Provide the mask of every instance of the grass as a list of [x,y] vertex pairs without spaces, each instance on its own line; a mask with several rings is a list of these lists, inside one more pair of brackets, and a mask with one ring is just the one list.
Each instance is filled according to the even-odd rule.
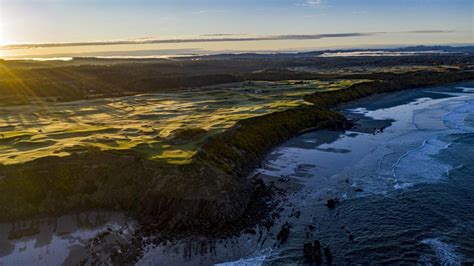
[[[7,152],[0,152],[0,156],[22,152],[23,160],[31,160],[50,152],[52,147],[55,154],[64,158],[43,158],[33,162],[8,166],[0,165],[0,221],[9,221],[44,215],[55,216],[73,211],[99,209],[131,211],[140,219],[152,221],[160,231],[166,230],[177,231],[201,229],[207,232],[221,229],[240,221],[251,214],[252,202],[262,200],[262,194],[254,189],[255,185],[244,177],[253,170],[265,153],[282,142],[309,128],[342,129],[350,125],[343,115],[328,108],[338,104],[378,93],[391,92],[414,87],[436,85],[473,79],[474,72],[444,73],[429,73],[406,74],[402,77],[388,75],[385,79],[353,85],[349,89],[332,91],[331,84],[304,90],[314,92],[303,97],[314,105],[301,102],[301,106],[276,112],[285,102],[290,105],[299,104],[288,93],[298,91],[298,84],[258,84],[259,90],[269,90],[265,93],[248,92],[246,85],[230,85],[219,90],[215,88],[205,91],[176,94],[154,94],[103,100],[85,101],[52,105],[46,110],[35,110],[35,106],[22,107],[15,110],[0,109],[0,128],[5,131],[34,132],[42,131],[36,141],[55,141],[49,147],[19,149],[18,138],[5,143]],[[64,128],[64,134],[70,133],[70,138],[54,138],[50,133],[58,132],[58,128]],[[246,116],[254,117],[236,122],[231,120]],[[124,152],[103,152],[103,150],[124,149]],[[65,156],[73,150],[82,151],[69,156]],[[97,131],[97,126],[111,129]],[[235,126],[223,131],[230,123]],[[22,142],[32,141],[21,137]],[[89,126],[89,130],[77,130]]]
[[[48,156],[68,156],[70,148],[90,146],[97,147],[103,150],[135,150],[147,159],[174,164],[186,164],[201,144],[208,138],[225,130],[241,120],[287,109],[293,107],[310,104],[301,99],[306,94],[343,89],[363,80],[346,80],[324,81],[317,80],[303,81],[290,80],[277,82],[258,82],[231,84],[175,93],[162,93],[62,103],[52,103],[38,105],[6,106],[0,107],[0,128],[6,129],[0,136],[0,164],[17,164]],[[203,130],[199,136],[177,141],[173,139],[173,131],[191,129]]]

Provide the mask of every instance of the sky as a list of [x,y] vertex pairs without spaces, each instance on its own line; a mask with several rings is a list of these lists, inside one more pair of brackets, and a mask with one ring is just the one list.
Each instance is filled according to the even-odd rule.
[[379,46],[450,44],[474,44],[474,1],[470,0],[261,0],[34,0],[0,0],[0,42],[2,56],[101,54],[117,55],[124,54],[152,54],[157,51],[164,53],[206,51],[280,51]]

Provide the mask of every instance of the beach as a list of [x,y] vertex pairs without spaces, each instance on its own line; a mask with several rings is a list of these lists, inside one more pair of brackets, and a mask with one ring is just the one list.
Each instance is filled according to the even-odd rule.
[[[474,154],[473,118],[474,108],[474,82],[410,90],[365,98],[339,107],[344,114],[356,124],[349,131],[313,131],[294,138],[271,151],[251,176],[259,176],[278,191],[273,203],[277,204],[272,213],[273,224],[260,225],[235,236],[218,238],[193,237],[164,241],[156,241],[145,246],[138,264],[244,265],[303,264],[308,263],[303,256],[303,244],[320,241],[322,248],[329,248],[335,263],[390,263],[447,264],[456,265],[474,260],[474,215],[472,174],[474,166],[470,160]],[[41,241],[39,235],[2,240],[2,245],[10,247],[0,259],[22,264],[46,264],[52,262],[46,257],[21,256],[21,252],[35,250],[41,242],[41,253],[58,252],[67,261],[76,261],[87,256],[91,252],[90,243],[106,230],[111,232],[107,238],[114,239],[134,222],[101,223],[86,230],[74,227],[66,233],[52,230],[47,241]],[[276,240],[285,224],[289,224],[289,235],[286,241]],[[336,200],[335,208],[328,208],[327,203],[331,199]],[[103,247],[115,247],[104,240]],[[13,230],[7,225],[3,225],[4,230]],[[81,240],[71,241],[71,235]]]
[[[413,90],[370,97],[340,107],[346,116],[356,121],[356,127],[346,132],[316,131],[294,138],[268,155],[264,165],[256,171],[284,188],[291,188],[288,200],[281,204],[281,214],[277,224],[267,235],[270,242],[256,247],[259,251],[253,255],[224,265],[243,265],[247,263],[269,264],[307,264],[303,256],[303,246],[316,240],[320,241],[322,246],[330,248],[335,263],[386,263],[441,264],[458,265],[462,263],[473,261],[474,245],[472,190],[472,163],[469,158],[473,157],[473,83],[468,83]],[[282,225],[287,222],[292,226],[287,244],[278,245],[275,237]],[[340,199],[335,209],[326,207],[327,199]]]

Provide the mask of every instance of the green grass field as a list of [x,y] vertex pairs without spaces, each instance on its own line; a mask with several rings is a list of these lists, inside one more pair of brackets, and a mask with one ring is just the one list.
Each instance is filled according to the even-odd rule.
[[[305,94],[321,91],[338,90],[365,80],[346,80],[324,81],[253,82],[223,85],[175,93],[161,93],[102,99],[57,103],[42,103],[14,106],[0,106],[0,164],[12,164],[21,163],[48,156],[66,156],[79,147],[94,146],[104,150],[134,150],[151,160],[156,160],[174,164],[184,164],[189,162],[196,149],[208,138],[230,127],[240,120],[306,104],[302,99]],[[187,134],[178,135],[178,129],[189,129]]]

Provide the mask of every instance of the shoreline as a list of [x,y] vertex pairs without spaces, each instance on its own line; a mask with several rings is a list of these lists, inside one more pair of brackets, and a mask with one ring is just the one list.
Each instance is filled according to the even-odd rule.
[[[384,96],[386,97],[387,95],[378,95],[374,97],[384,97]],[[410,93],[411,94],[415,94],[418,92],[415,90]],[[361,104],[357,102],[352,102],[351,104],[353,105],[354,104]],[[282,183],[282,185],[286,186],[289,184],[285,183]],[[277,224],[273,226],[277,228],[278,228],[278,224],[279,226],[278,222]],[[152,230],[154,231],[151,231],[152,234],[156,232],[156,231]],[[317,133],[321,133],[319,130]],[[295,188],[296,191],[299,188]],[[122,259],[120,260],[124,261],[124,259]],[[368,98],[363,98],[366,99]],[[316,144],[311,144],[314,145]],[[223,236],[222,234],[221,237]],[[386,102],[385,104],[387,104]],[[275,181],[277,181],[276,179]],[[120,258],[120,256],[118,257]],[[303,179],[303,176],[302,177]],[[125,249],[124,250],[125,252]]]
[[[455,73],[425,73],[425,75],[408,75],[402,83],[396,79],[358,84],[340,91],[316,93],[305,97],[307,101],[314,102],[315,106],[295,108],[241,121],[223,133],[214,137],[201,147],[189,166],[171,167],[147,162],[130,154],[89,151],[66,158],[44,158],[21,166],[0,166],[0,176],[4,176],[0,185],[0,191],[4,191],[2,202],[29,202],[21,187],[17,187],[11,174],[21,171],[25,173],[23,182],[32,182],[27,173],[33,173],[41,175],[41,171],[46,171],[45,175],[51,175],[51,165],[63,165],[63,169],[68,165],[68,175],[72,175],[73,183],[96,170],[83,171],[82,166],[96,160],[103,161],[104,155],[114,168],[102,166],[101,171],[112,171],[119,180],[110,184],[110,180],[104,180],[100,186],[107,190],[96,189],[83,199],[71,201],[69,195],[57,194],[68,199],[70,207],[59,207],[54,201],[64,202],[64,200],[51,198],[53,203],[52,211],[57,214],[80,209],[92,200],[99,202],[98,209],[115,209],[143,213],[146,220],[153,221],[157,231],[172,231],[196,229],[201,232],[209,232],[210,227],[219,232],[230,224],[242,220],[252,199],[247,196],[253,189],[245,178],[257,166],[264,155],[274,147],[310,128],[328,129],[346,129],[349,123],[343,116],[324,107],[351,101],[372,95],[434,84],[438,85],[474,79],[474,73],[465,72]],[[14,214],[10,205],[0,218],[4,221],[21,217],[26,218],[33,213],[45,215],[45,211],[30,209],[22,210],[22,213]],[[116,169],[122,164],[124,168],[118,173]],[[52,167],[56,174],[63,170]],[[140,182],[136,179],[137,173],[141,173]],[[144,190],[143,182],[147,183],[148,188]],[[127,176],[131,171],[137,172],[131,176]],[[39,191],[38,198],[45,192]],[[217,225],[208,221],[218,221]],[[185,177],[178,177],[187,172]],[[154,184],[151,191],[149,184]],[[35,176],[36,181],[42,177]],[[5,181],[13,181],[11,185]],[[51,187],[43,187],[48,191]]]
[[[434,230],[436,223],[432,221],[429,228],[423,227],[426,217],[418,218],[417,213],[426,208],[425,215],[440,212],[437,219],[442,219],[445,208],[438,208],[427,200],[420,199],[421,203],[416,202],[420,194],[429,199],[438,199],[439,194],[433,193],[432,189],[440,190],[446,187],[456,193],[459,180],[451,181],[452,176],[446,176],[446,170],[457,172],[456,163],[452,168],[437,159],[448,149],[447,143],[437,141],[437,137],[443,139],[446,134],[456,134],[464,131],[456,127],[462,121],[453,117],[455,123],[451,127],[449,122],[444,128],[440,123],[433,123],[448,113],[458,114],[456,110],[461,106],[472,105],[472,94],[469,101],[465,100],[461,89],[455,89],[453,85],[448,91],[438,91],[443,97],[431,99],[431,89],[409,92],[412,98],[409,104],[392,104],[399,99],[386,94],[377,100],[350,104],[344,109],[357,114],[367,114],[369,120],[393,119],[395,123],[384,131],[374,135],[369,132],[360,133],[352,130],[329,142],[319,143],[320,139],[327,139],[326,135],[336,135],[334,132],[314,132],[294,139],[274,151],[268,158],[269,162],[263,169],[265,174],[276,177],[285,176],[301,186],[300,193],[291,196],[299,209],[288,203],[288,207],[301,211],[301,218],[297,219],[291,218],[291,211],[286,210],[280,223],[289,222],[292,227],[292,244],[285,246],[267,260],[276,263],[303,263],[302,250],[304,244],[317,240],[324,246],[330,246],[337,263],[343,264],[348,263],[363,264],[377,261],[408,262],[416,263],[416,250],[420,255],[429,254],[426,259],[436,265],[437,259],[445,262],[446,258],[431,256],[431,245],[426,245],[427,239],[434,239],[443,245],[457,247],[438,229]],[[417,237],[411,241],[404,240],[403,233],[414,228],[401,226],[396,232],[392,231],[391,222],[399,216],[410,216],[405,220],[397,220],[405,226],[416,226]],[[326,199],[339,198],[340,202],[333,211],[325,207]],[[449,252],[456,258],[461,258],[459,249],[452,248]],[[315,221],[315,234],[304,228]],[[384,257],[384,252],[377,253],[382,246],[390,255]],[[447,229],[462,225],[446,223]],[[449,206],[449,200],[444,197],[440,202]],[[384,213],[384,217],[371,219],[380,213]],[[384,239],[380,239],[383,228],[385,235]],[[391,237],[399,233],[401,238]],[[469,111],[462,109],[464,115]],[[309,231],[310,237],[304,236]],[[301,250],[294,250],[298,245]],[[469,183],[469,175],[465,177]],[[405,254],[408,249],[411,253]],[[472,146],[466,146],[471,150]],[[463,239],[457,239],[462,243]]]
[[[256,226],[257,237],[243,230],[241,235],[223,243],[239,241],[241,245],[237,244],[228,249],[256,249],[258,252],[244,252],[241,257],[232,258],[233,252],[229,250],[222,251],[217,248],[217,255],[211,252],[207,255],[196,255],[188,261],[176,259],[175,263],[195,263],[200,259],[230,265],[234,263],[252,262],[273,261],[278,258],[277,262],[284,263],[289,251],[292,252],[295,260],[302,257],[302,250],[298,249],[303,247],[303,242],[307,233],[317,238],[323,226],[315,223],[316,231],[308,230],[318,213],[337,215],[335,210],[331,210],[326,207],[326,197],[339,197],[343,206],[346,198],[342,197],[345,193],[326,195],[325,183],[329,189],[344,187],[348,189],[348,197],[366,197],[371,192],[370,188],[361,184],[352,187],[353,183],[346,183],[346,176],[342,175],[333,183],[326,183],[326,178],[334,174],[350,164],[345,160],[334,165],[334,157],[330,155],[359,159],[359,153],[349,154],[339,149],[326,149],[325,146],[332,147],[332,143],[343,141],[350,142],[360,130],[356,129],[346,133],[322,130],[309,133],[293,139],[281,145],[294,147],[285,155],[281,155],[278,151],[281,147],[275,149],[266,156],[262,167],[275,171],[275,167],[267,162],[279,156],[284,157],[278,164],[286,171],[269,173],[258,171],[259,177],[264,179],[266,183],[273,183],[283,191],[290,201],[282,200],[282,205],[277,205],[278,214],[275,219],[275,224],[269,229]],[[271,249],[273,243],[278,242],[275,237],[285,222],[291,223],[290,243],[281,245],[284,251],[278,249],[278,243]],[[317,158],[323,155],[322,165],[312,165],[294,154],[300,149],[301,152],[314,150],[319,154]],[[161,255],[160,251],[169,250],[166,246],[161,246],[146,256],[140,263],[146,264],[154,261],[153,257],[156,256],[158,261],[171,255]],[[316,195],[305,195],[310,192],[304,182],[309,182],[307,173],[316,169],[318,174],[313,178],[323,181],[311,185],[311,192]],[[395,129],[387,129],[385,133],[380,133],[375,136],[371,134],[361,134],[369,138],[384,139],[384,135],[390,136]],[[414,90],[409,92],[412,98],[416,98],[433,95],[423,90],[418,91]],[[397,97],[391,97],[388,102],[382,102],[388,106],[396,105]],[[451,99],[450,95],[445,94],[439,100],[443,101]],[[220,262],[219,257],[225,254],[230,254],[226,260]],[[369,119],[360,121],[362,127],[370,127],[370,120],[369,125],[365,124]],[[314,159],[316,155],[309,155],[307,159],[311,161],[320,161]],[[365,142],[360,142],[366,151],[370,146]],[[328,240],[326,235],[321,244],[326,246]],[[317,210],[306,211],[311,206],[317,206]],[[223,236],[214,241],[220,243],[221,239],[228,239]],[[334,168],[332,172],[323,170],[330,167]],[[360,233],[350,231],[357,237],[360,237]],[[355,140],[353,150],[358,150]],[[356,105],[363,106],[363,103],[351,103]],[[319,188],[323,189],[321,193],[315,191]],[[382,99],[389,95],[380,95]],[[416,102],[414,108],[420,108]],[[303,207],[299,207],[298,203],[303,203]],[[296,263],[293,259],[287,263]],[[182,247],[177,243],[175,247]],[[403,92],[393,94],[396,96]],[[218,247],[222,245],[215,243]],[[291,174],[294,169],[295,173]]]

